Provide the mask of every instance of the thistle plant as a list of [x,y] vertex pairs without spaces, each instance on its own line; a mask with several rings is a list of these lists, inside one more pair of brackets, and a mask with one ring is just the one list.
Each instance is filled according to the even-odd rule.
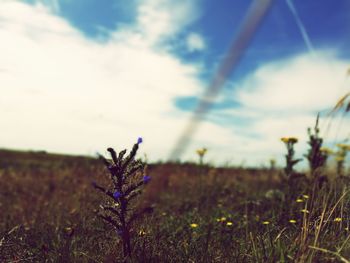
[[317,115],[316,122],[315,126],[312,133],[311,127],[310,129],[309,127],[307,131],[308,131],[309,141],[308,143],[310,147],[307,153],[307,154],[304,155],[307,159],[308,160],[311,173],[314,177],[317,177],[320,170],[325,164],[327,160],[328,156],[327,151],[323,151],[322,148],[323,139],[321,138],[319,134],[320,130],[318,126],[319,122],[319,115]]
[[295,173],[294,171],[294,167],[297,163],[301,161],[303,159],[294,159],[295,152],[294,149],[294,144],[298,142],[298,139],[294,137],[285,137],[281,138],[281,141],[285,143],[287,150],[287,154],[285,155],[286,161],[286,165],[284,169],[285,173],[289,179]]
[[99,156],[109,171],[112,184],[111,188],[107,189],[93,182],[94,187],[106,195],[109,202],[100,206],[100,211],[97,215],[113,227],[117,234],[121,239],[123,246],[123,253],[125,258],[132,256],[132,238],[131,234],[136,232],[132,228],[134,222],[145,214],[153,211],[152,207],[147,207],[139,211],[135,211],[132,201],[141,193],[141,187],[149,182],[151,178],[145,172],[145,164],[139,160],[135,160],[135,157],[140,144],[142,143],[142,138],[139,138],[135,144],[127,157],[124,157],[127,151],[126,149],[117,154],[114,149],[110,148],[106,149],[111,154],[111,159],[107,159],[101,155]]
[[207,152],[207,148],[200,148],[202,149],[197,149],[196,152],[198,154],[199,158],[199,164],[202,165],[203,165],[203,159],[205,155]]

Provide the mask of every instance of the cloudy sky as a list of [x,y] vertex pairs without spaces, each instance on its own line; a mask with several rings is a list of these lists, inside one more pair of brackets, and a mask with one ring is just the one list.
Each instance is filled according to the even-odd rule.
[[[165,160],[185,127],[198,100],[206,89],[215,71],[235,37],[252,1],[239,0],[50,0],[0,0],[0,78],[1,148],[44,150],[61,153],[92,154],[111,146],[118,150],[129,147],[140,135],[145,139],[140,153],[146,153],[150,160]],[[180,157],[184,160],[195,159],[195,148],[208,147],[207,160],[218,164],[227,163],[266,164],[270,158],[282,159],[284,147],[279,138],[283,136],[296,136],[301,140],[297,148],[299,156],[305,148],[306,128],[313,125],[317,111],[325,115],[341,96],[350,90],[350,80],[346,73],[350,66],[350,0],[276,0],[237,66],[216,99],[215,105],[200,126],[186,152]],[[328,131],[325,138],[330,141],[349,135],[349,120],[339,123],[333,121],[334,132]],[[320,127],[328,126],[325,119]]]

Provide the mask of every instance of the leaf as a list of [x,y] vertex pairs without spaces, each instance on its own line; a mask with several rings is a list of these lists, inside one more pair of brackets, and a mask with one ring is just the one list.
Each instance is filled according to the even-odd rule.
[[101,186],[97,185],[96,182],[93,182],[92,185],[94,188],[104,193],[109,196],[114,200],[113,193],[110,191],[106,189]]
[[110,154],[115,165],[118,165],[118,159],[116,153],[114,149],[110,147],[111,148],[107,148],[107,150]]

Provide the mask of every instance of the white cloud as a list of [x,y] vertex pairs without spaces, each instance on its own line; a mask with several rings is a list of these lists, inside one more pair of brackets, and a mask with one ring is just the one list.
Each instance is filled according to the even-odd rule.
[[233,110],[224,110],[220,112],[227,115],[244,118],[249,121],[247,125],[232,124],[242,138],[250,138],[245,144],[241,143],[235,148],[244,156],[251,154],[251,163],[258,163],[272,156],[278,157],[279,161],[283,162],[284,147],[279,138],[286,136],[297,136],[300,140],[296,148],[300,158],[307,148],[307,127],[314,127],[317,112],[322,110],[323,116],[320,122],[321,131],[326,143],[333,145],[335,140],[347,138],[350,125],[346,120],[340,121],[329,118],[327,114],[341,96],[348,92],[350,83],[346,75],[349,62],[338,58],[336,53],[320,51],[314,56],[305,54],[278,61],[274,61],[263,65],[236,84],[236,88],[232,98],[243,106]]
[[181,0],[174,1],[168,0],[143,0],[138,8],[138,31],[141,33],[145,40],[153,44],[166,38],[173,37],[182,29],[197,19],[199,14],[198,8],[196,8],[195,1]]
[[60,11],[60,0],[37,0],[33,1],[36,3],[40,3],[50,8],[50,12],[51,11],[55,13],[59,13]]
[[242,104],[252,109],[268,111],[300,111],[305,112],[322,110],[331,107],[340,96],[344,95],[348,88],[345,84],[346,73],[349,63],[348,61],[343,61],[336,57],[336,54],[329,52],[318,52],[314,56],[306,54],[279,61],[275,61],[264,65],[257,70],[239,85],[239,89],[236,95]]
[[204,49],[205,49],[206,45],[203,38],[198,34],[196,33],[190,33],[187,38],[187,47],[190,52],[201,51]]
[[[189,115],[174,108],[174,98],[178,96],[197,96],[202,93],[203,84],[198,78],[200,66],[193,64],[186,64],[170,52],[164,41],[172,37],[196,18],[192,1],[176,1],[144,0],[140,6],[137,25],[129,25],[112,33],[112,39],[106,43],[98,43],[87,39],[65,20],[53,14],[43,5],[32,6],[14,1],[8,1],[0,3],[0,79],[2,96],[0,96],[1,130],[0,146],[9,148],[46,149],[50,151],[78,153],[93,153],[97,150],[101,151],[110,145],[119,149],[130,146],[139,135],[146,140],[140,152],[146,152],[151,160],[166,159],[173,145],[187,123]],[[241,163],[244,158],[248,164],[266,163],[271,156],[281,156],[285,149],[278,138],[285,135],[306,136],[306,127],[314,124],[313,111],[330,107],[345,89],[344,76],[349,62],[338,60],[334,54],[320,53],[317,60],[303,55],[298,57],[263,65],[244,80],[237,84],[238,90],[232,95],[243,107],[233,110],[227,110],[226,114],[243,117],[251,121],[246,125],[235,123],[220,126],[207,121],[202,124],[184,158],[195,158],[194,149],[205,146],[209,148],[207,159],[220,163],[233,159],[233,163]]]
[[[145,140],[142,150],[148,153],[151,159],[165,159],[178,136],[184,127],[188,116],[175,108],[173,99],[177,96],[197,95],[202,91],[202,83],[197,79],[198,66],[184,63],[175,56],[159,47],[158,40],[162,40],[170,32],[177,32],[182,29],[174,25],[174,21],[181,21],[186,24],[185,19],[176,17],[170,21],[155,17],[152,24],[145,18],[150,10],[140,12],[140,23],[146,26],[143,32],[139,32],[141,25],[128,26],[121,30],[113,33],[113,38],[107,43],[102,44],[84,38],[82,34],[63,19],[53,14],[42,3],[34,6],[14,1],[0,3],[0,51],[1,55],[0,68],[0,78],[2,94],[0,101],[2,128],[0,146],[9,148],[46,149],[50,151],[80,153],[93,153],[108,146],[120,148],[128,147],[139,136],[143,136]],[[208,139],[208,133],[222,134],[222,141],[229,135],[225,129],[213,124],[203,123],[204,131],[199,132],[197,140],[214,144],[214,140]],[[184,7],[177,7],[172,1],[171,8],[164,6],[162,10],[174,11],[182,18]],[[155,1],[145,1],[152,6]],[[158,22],[165,25],[158,28]],[[154,49],[154,44],[158,44],[158,49]]]
[[[201,93],[201,84],[197,77],[197,66],[187,65],[174,56],[161,49],[155,50],[153,45],[170,33],[176,33],[181,29],[177,23],[157,19],[141,30],[142,26],[138,24],[113,33],[113,38],[108,44],[98,44],[84,38],[81,33],[69,25],[65,20],[53,15],[42,5],[38,4],[34,7],[18,2],[10,2],[0,5],[2,20],[0,33],[3,40],[0,44],[2,55],[2,66],[5,70],[0,77],[4,86],[6,98],[0,99],[4,127],[2,146],[20,148],[41,148],[53,151],[86,153],[102,149],[110,144],[124,147],[140,134],[145,137],[145,149],[152,158],[166,158],[175,141],[185,125],[188,115],[175,109],[172,102],[176,96],[195,95]],[[207,133],[227,133],[224,129],[212,124],[203,124],[204,132],[199,132],[198,137],[203,144],[214,144],[213,140],[205,140]],[[171,3],[171,7],[163,5],[162,9],[164,13],[183,9]],[[183,12],[178,12],[179,17],[171,17],[172,21],[180,21],[186,25],[186,19]],[[154,5],[155,1],[144,1],[143,9],[147,3]],[[147,21],[146,14],[141,12],[142,21]],[[156,26],[163,23],[161,30]],[[152,29],[154,23],[157,29]]]

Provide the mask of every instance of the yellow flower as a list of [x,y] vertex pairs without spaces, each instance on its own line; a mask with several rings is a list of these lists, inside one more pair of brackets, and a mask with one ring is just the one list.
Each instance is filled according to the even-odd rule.
[[267,225],[271,224],[270,223],[269,221],[263,221],[262,224]]
[[299,210],[303,213],[308,213],[310,212],[306,209]]
[[222,222],[226,221],[227,218],[225,217],[220,217],[222,218],[217,218],[216,221],[218,222]]
[[198,224],[194,223],[190,224],[190,227],[193,228],[197,228],[198,226]]
[[336,146],[341,149],[346,151],[350,150],[350,145],[339,143],[341,144],[337,144]]
[[204,156],[206,154],[207,150],[206,148],[201,148],[203,149],[197,149],[196,151],[199,156]]
[[336,158],[336,161],[341,162],[339,161],[344,161],[345,158],[342,156],[336,156],[335,160]]
[[281,140],[282,142],[287,143],[288,142],[288,138],[286,137],[282,137]]
[[143,236],[146,235],[146,231],[142,230],[139,231],[139,236]]
[[227,222],[226,225],[228,226],[232,226],[234,224],[231,222]]
[[289,141],[293,143],[297,143],[298,141],[299,140],[295,137],[291,137],[290,136]]
[[282,142],[287,143],[291,143],[293,144],[298,142],[298,139],[295,137],[282,137],[281,140]]
[[295,202],[299,203],[304,202],[304,200],[299,198],[295,200],[297,201]]
[[334,154],[334,152],[329,148],[325,147],[321,147],[320,150],[320,151],[325,153],[328,154]]
[[301,196],[305,199],[309,199],[309,195],[304,194],[304,195]]
[[290,223],[295,224],[297,221],[293,219],[289,220]]
[[342,218],[338,217],[334,219],[334,222],[341,222],[342,220]]

